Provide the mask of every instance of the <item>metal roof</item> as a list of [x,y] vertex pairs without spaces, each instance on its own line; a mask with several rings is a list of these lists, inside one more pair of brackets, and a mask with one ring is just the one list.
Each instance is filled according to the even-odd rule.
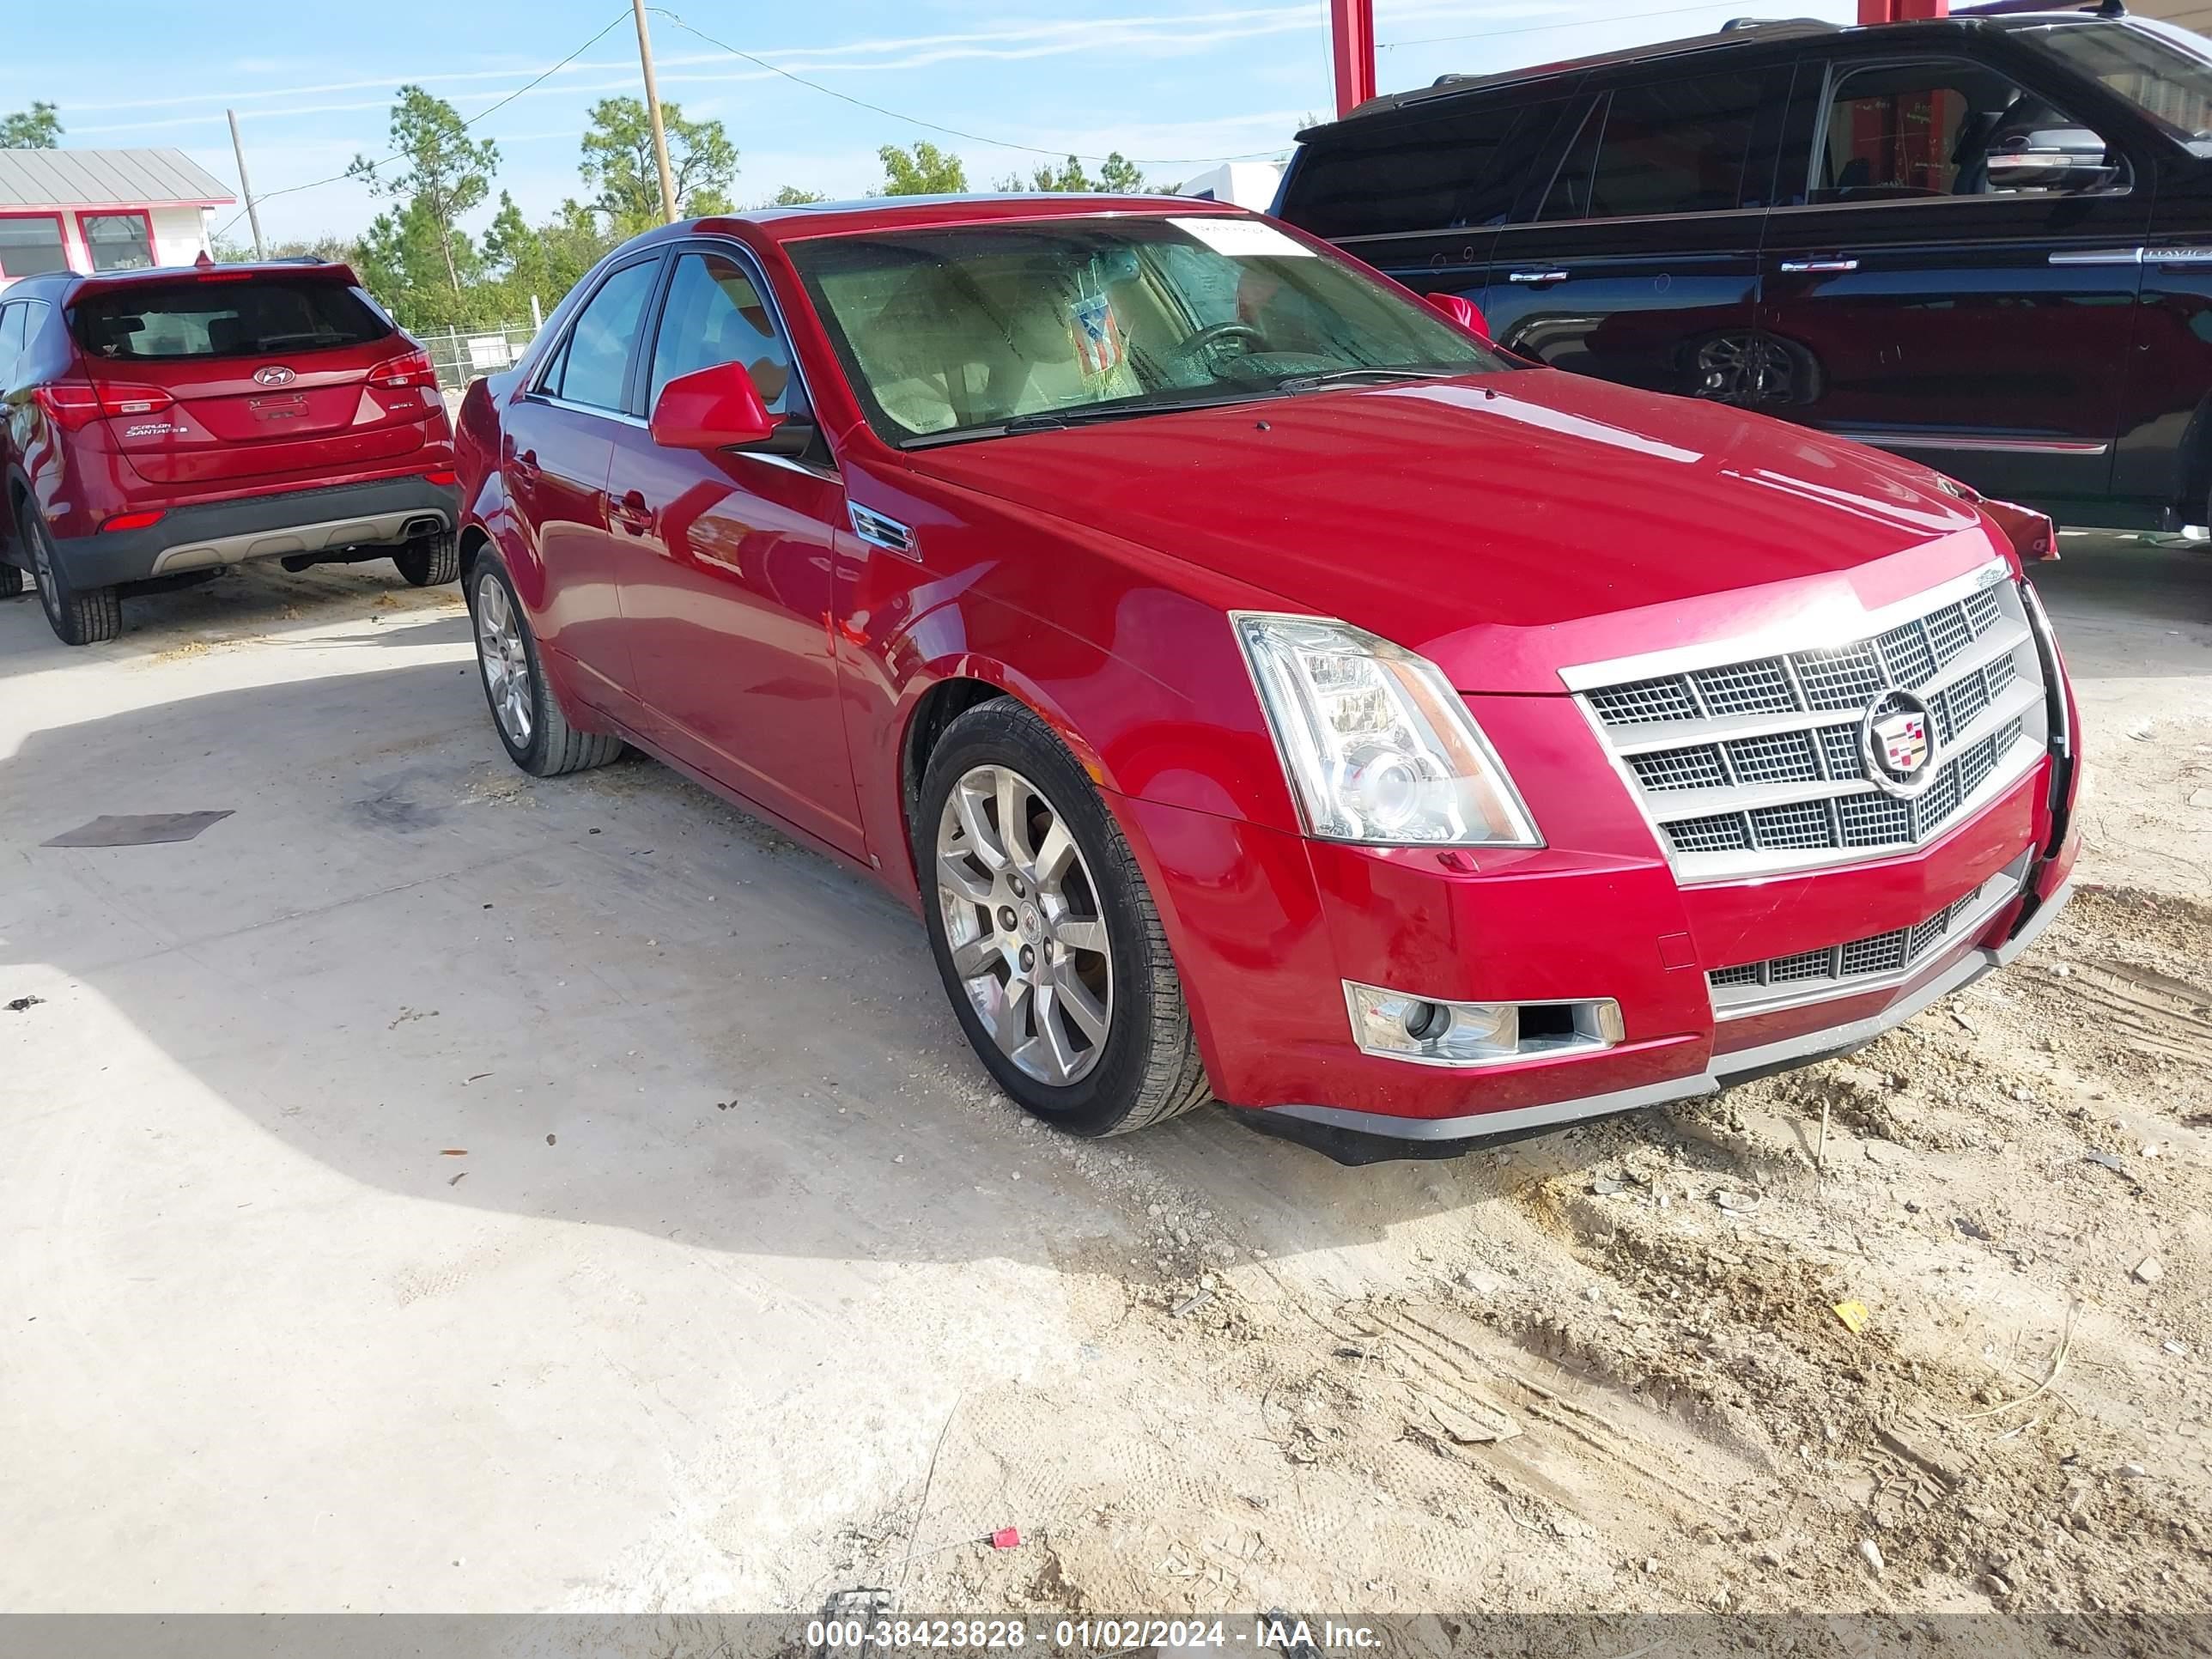
[[227,186],[176,149],[0,149],[0,210],[28,208],[74,208],[93,206],[232,205],[237,199]]

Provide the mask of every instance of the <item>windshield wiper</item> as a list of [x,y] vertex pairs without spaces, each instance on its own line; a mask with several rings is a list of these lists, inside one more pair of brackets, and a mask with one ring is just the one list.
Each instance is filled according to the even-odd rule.
[[1273,388],[1255,388],[1225,397],[1073,405],[1058,410],[1040,411],[1012,417],[995,428],[999,433],[1010,434],[1058,429],[1076,423],[1233,405],[1273,395]]
[[1300,393],[1334,386],[1354,384],[1363,380],[1429,380],[1451,378],[1451,372],[1406,368],[1376,367],[1349,368],[1291,377],[1276,383],[1276,391],[1285,393]]

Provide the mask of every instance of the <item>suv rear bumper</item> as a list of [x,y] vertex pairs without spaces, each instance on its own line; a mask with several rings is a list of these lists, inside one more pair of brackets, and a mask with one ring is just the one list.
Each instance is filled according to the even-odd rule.
[[459,491],[418,475],[330,488],[295,490],[169,509],[159,521],[141,529],[54,539],[54,552],[71,585],[81,589],[102,587],[190,570],[299,556],[312,556],[360,546],[404,545],[428,519],[449,531],[459,522]]

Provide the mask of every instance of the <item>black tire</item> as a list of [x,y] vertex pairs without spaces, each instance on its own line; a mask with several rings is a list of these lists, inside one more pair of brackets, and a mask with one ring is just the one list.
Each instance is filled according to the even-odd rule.
[[12,599],[21,594],[25,588],[25,573],[19,568],[12,564],[0,563],[0,599]]
[[[972,1046],[1000,1086],[1026,1110],[1058,1127],[1087,1138],[1123,1133],[1148,1127],[1205,1104],[1211,1094],[1181,985],[1155,904],[1126,840],[1078,763],[1036,714],[1012,699],[999,699],[971,709],[951,723],[932,751],[922,779],[914,829],[917,867],[922,873],[926,927],[947,994]],[[1022,1069],[994,1041],[954,967],[945,903],[937,878],[937,838],[947,802],[961,779],[979,766],[1007,767],[1030,783],[1044,806],[1065,825],[1080,854],[1097,917],[1105,922],[1114,985],[1106,1030],[1088,1070],[1064,1086],[1048,1083]]]
[[79,590],[68,581],[41,520],[27,502],[19,510],[18,532],[32,555],[42,605],[52,631],[63,643],[76,647],[113,639],[120,630],[120,607],[116,588],[112,586]]
[[459,580],[460,564],[457,537],[449,531],[433,536],[416,538],[392,559],[400,574],[410,586],[419,587],[451,584]]
[[[495,559],[483,557],[473,564],[467,597],[480,672],[495,732],[516,766],[539,778],[561,775],[608,764],[622,757],[626,748],[620,738],[583,732],[571,725],[544,674],[533,631],[508,576]],[[520,740],[502,714],[501,699],[495,691],[484,622],[488,583],[495,585],[514,626],[529,677],[525,696],[530,717],[528,731]]]

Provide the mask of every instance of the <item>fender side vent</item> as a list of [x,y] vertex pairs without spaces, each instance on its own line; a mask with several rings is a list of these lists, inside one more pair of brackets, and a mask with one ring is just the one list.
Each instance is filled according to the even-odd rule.
[[863,541],[910,559],[916,558],[914,532],[904,524],[848,501],[848,514],[854,531]]

